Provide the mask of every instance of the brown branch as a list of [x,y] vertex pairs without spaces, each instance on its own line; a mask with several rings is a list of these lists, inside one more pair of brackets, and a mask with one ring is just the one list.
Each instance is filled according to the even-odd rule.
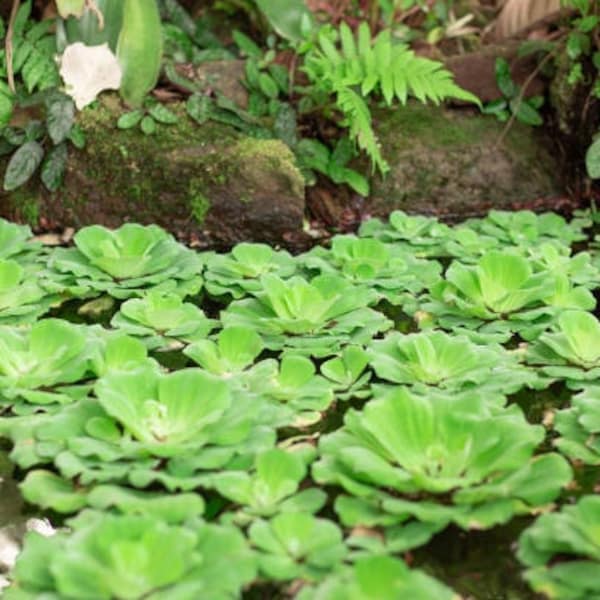
[[13,0],[10,17],[5,42],[5,47],[8,85],[12,93],[16,93],[16,90],[14,78],[13,59],[13,37],[15,21],[20,4],[20,0]]

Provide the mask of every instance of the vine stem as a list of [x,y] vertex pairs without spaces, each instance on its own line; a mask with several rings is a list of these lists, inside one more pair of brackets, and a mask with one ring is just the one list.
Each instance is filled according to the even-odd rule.
[[556,55],[558,47],[547,54],[540,62],[534,70],[525,81],[522,86],[519,94],[516,99],[515,107],[506,125],[497,140],[494,146],[497,148],[503,141],[514,123],[520,106],[523,101],[528,88],[535,78],[541,71],[547,62]]
[[5,42],[5,46],[7,69],[7,78],[9,87],[12,93],[16,93],[16,89],[14,80],[13,57],[13,34],[15,21],[20,4],[20,0],[13,0],[11,10],[9,22]]

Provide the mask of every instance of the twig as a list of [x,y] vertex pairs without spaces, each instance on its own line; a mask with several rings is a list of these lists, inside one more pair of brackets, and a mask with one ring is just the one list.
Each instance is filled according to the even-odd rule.
[[546,55],[540,62],[534,70],[525,81],[516,99],[512,113],[503,130],[494,145],[495,149],[503,142],[507,134],[513,125],[515,121],[517,114],[529,86],[541,71],[548,61],[555,56],[559,47],[557,47]]
[[20,4],[20,0],[13,0],[10,17],[5,42],[5,48],[7,68],[7,78],[9,87],[12,93],[16,93],[15,81],[14,80],[13,57],[13,36],[15,21]]

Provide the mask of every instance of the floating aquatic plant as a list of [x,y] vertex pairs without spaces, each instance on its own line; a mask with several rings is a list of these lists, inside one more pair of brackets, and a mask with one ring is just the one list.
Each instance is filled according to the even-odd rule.
[[321,438],[319,448],[321,459],[313,465],[313,476],[320,484],[338,484],[351,496],[339,495],[334,506],[344,525],[395,526],[398,530],[396,543],[406,550],[414,538],[422,544],[433,531],[453,522],[465,528],[485,528],[508,521],[513,515],[531,513],[553,501],[571,478],[571,469],[560,455],[549,453],[537,457],[533,454],[544,437],[544,428],[528,424],[518,406],[492,411],[477,398],[435,395],[426,396],[411,394],[403,387],[369,401],[361,411],[351,410],[346,413],[343,428]]
[[545,514],[539,517],[534,524],[525,530],[519,540],[518,557],[527,567],[524,576],[534,590],[552,599],[569,600],[585,600],[600,597],[600,580],[598,573],[600,566],[600,496],[583,496],[575,505],[563,507],[560,512]]
[[419,257],[434,257],[447,255],[444,248],[451,235],[451,228],[432,217],[408,215],[402,211],[398,210],[391,213],[388,225],[377,219],[371,219],[362,224],[359,230],[360,237],[373,237],[385,242],[394,242],[400,246],[413,251]]
[[197,293],[202,285],[201,275],[204,265],[201,255],[176,242],[173,237],[157,226],[144,226],[128,223],[113,231],[101,226],[89,226],[78,231],[74,236],[75,248],[56,248],[49,262],[50,267],[62,275],[68,275],[68,279],[63,279],[63,284],[77,286],[88,293],[106,293],[122,299],[141,295],[151,289],[176,293],[182,297]]
[[184,302],[178,294],[172,293],[150,292],[141,298],[133,298],[124,302],[111,321],[111,325],[130,335],[141,338],[149,348],[167,348],[205,338],[219,322],[207,318],[199,307],[189,302]]
[[304,579],[312,581],[321,579],[330,572],[340,567],[348,551],[343,541],[341,529],[332,521],[317,518],[310,514],[302,512],[285,512],[273,517],[270,521],[258,520],[252,523],[248,532],[249,539],[258,552],[258,564],[261,571],[271,579],[280,580]]
[[260,279],[263,275],[270,274],[276,275],[284,279],[291,277],[297,271],[297,261],[287,252],[283,250],[276,251],[266,244],[252,243],[240,243],[235,246],[229,254],[210,254],[207,260],[205,277],[207,291],[214,296],[230,295],[235,299],[239,299],[251,293],[259,292],[262,288]]
[[554,428],[559,432],[560,437],[554,440],[555,445],[565,454],[575,460],[592,465],[600,465],[600,387],[593,385],[586,388],[572,398],[571,407],[556,412],[554,418]]
[[458,596],[450,589],[440,582],[420,571],[411,569],[400,559],[389,556],[370,556],[358,559],[352,567],[345,567],[328,577],[320,584],[313,586],[304,586],[298,596],[298,600],[380,600],[384,598],[404,598],[414,600],[457,600]]
[[429,331],[414,334],[404,335],[394,331],[382,340],[374,340],[369,347],[370,363],[379,377],[385,380],[409,386],[415,391],[426,393],[430,389],[447,390],[456,394],[462,391],[475,390],[489,402],[504,405],[504,397],[516,392],[526,385],[532,386],[537,383],[537,376],[533,370],[528,369],[519,363],[515,356],[498,345],[490,344],[483,346],[475,344],[463,336],[455,336],[439,331]]
[[384,243],[376,239],[368,238],[360,238],[350,235],[337,235],[332,240],[330,250],[318,246],[300,258],[301,262],[311,271],[321,274],[331,274],[341,276],[357,285],[364,285],[377,291],[380,298],[388,300],[391,304],[402,304],[407,295],[416,294],[440,280],[441,265],[435,261],[414,258],[411,252],[405,251],[394,245]]
[[441,327],[470,336],[475,340],[505,342],[516,332],[528,340],[539,334],[553,319],[560,310],[567,308],[589,309],[594,307],[596,301],[586,288],[572,288],[566,279],[548,271],[534,272],[532,265],[525,257],[509,252],[492,251],[482,256],[475,265],[470,266],[454,261],[448,269],[445,279],[431,289],[430,298],[423,303],[421,308],[434,316]]
[[233,527],[206,524],[199,521],[185,527],[169,525],[155,518],[144,516],[117,516],[87,511],[70,521],[72,533],[60,532],[48,538],[34,532],[27,535],[24,548],[15,566],[12,585],[3,593],[8,600],[21,600],[48,597],[75,599],[80,598],[95,598],[99,600],[148,598],[154,600],[173,598],[209,597],[220,600],[237,596],[243,586],[254,578],[256,573],[255,559],[241,533]]
[[253,298],[233,302],[220,316],[224,326],[241,326],[255,329],[262,337],[267,348],[274,350],[288,348],[300,353],[316,356],[325,356],[336,353],[345,345],[365,342],[376,333],[389,329],[392,323],[381,314],[368,307],[377,301],[377,293],[362,286],[355,286],[340,277],[325,275],[318,276],[309,281],[296,276],[285,281],[275,275],[264,275],[261,280],[263,290]]

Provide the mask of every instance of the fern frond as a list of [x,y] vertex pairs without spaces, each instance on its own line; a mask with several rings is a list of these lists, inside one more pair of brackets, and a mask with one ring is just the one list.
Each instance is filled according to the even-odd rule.
[[359,148],[367,154],[370,158],[374,169],[377,168],[383,174],[389,171],[389,166],[381,154],[380,145],[379,141],[373,129],[370,111],[365,101],[354,91],[350,88],[341,87],[337,92],[337,105],[345,117],[345,123],[349,128],[349,135],[357,144]]

